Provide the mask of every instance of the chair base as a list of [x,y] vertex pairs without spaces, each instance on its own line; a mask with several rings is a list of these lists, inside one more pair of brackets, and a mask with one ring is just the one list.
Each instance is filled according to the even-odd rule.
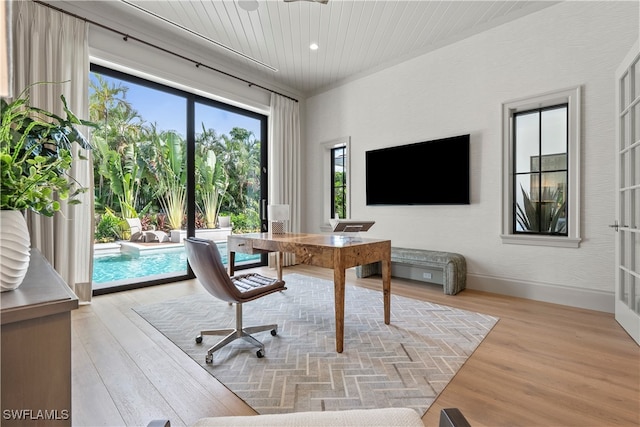
[[264,357],[264,344],[256,339],[250,334],[270,330],[272,336],[277,336],[277,324],[262,325],[243,328],[242,323],[242,304],[236,303],[236,328],[208,330],[201,331],[196,338],[196,343],[201,343],[204,335],[226,335],[208,350],[205,360],[207,364],[213,363],[213,353],[230,343],[238,339],[242,339],[259,348],[256,354],[258,358]]

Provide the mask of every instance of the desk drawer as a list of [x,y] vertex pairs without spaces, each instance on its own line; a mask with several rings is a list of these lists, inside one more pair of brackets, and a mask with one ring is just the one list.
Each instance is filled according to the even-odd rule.
[[228,238],[228,251],[232,252],[236,252],[248,254],[252,254],[256,253],[253,248],[253,240],[248,239],[236,238]]

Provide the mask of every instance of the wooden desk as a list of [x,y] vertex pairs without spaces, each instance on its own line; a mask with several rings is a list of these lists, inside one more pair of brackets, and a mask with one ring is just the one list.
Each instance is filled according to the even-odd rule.
[[37,250],[32,249],[29,268],[22,284],[15,290],[2,293],[0,301],[1,335],[1,402],[3,426],[71,426],[71,310],[78,308],[78,299],[64,281]]
[[387,240],[368,239],[357,237],[345,237],[340,235],[298,234],[288,233],[282,234],[260,233],[246,234],[232,235],[228,236],[228,252],[229,274],[234,275],[235,252],[253,254],[275,252],[279,253],[277,257],[277,270],[278,278],[282,279],[282,252],[294,253],[298,263],[334,269],[336,335],[336,350],[339,354],[343,351],[344,333],[345,273],[347,268],[380,261],[382,268],[384,312],[384,324],[390,324],[391,248],[391,242]]

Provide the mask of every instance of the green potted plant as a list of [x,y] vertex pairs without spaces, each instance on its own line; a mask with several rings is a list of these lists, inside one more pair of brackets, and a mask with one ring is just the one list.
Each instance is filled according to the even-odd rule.
[[47,216],[52,216],[61,209],[59,200],[67,200],[71,204],[81,203],[75,197],[85,191],[69,174],[74,155],[72,143],[77,142],[82,149],[90,149],[91,145],[75,126],[82,125],[96,127],[93,123],[78,118],[68,109],[66,100],[62,94],[60,98],[66,115],[66,119],[57,115],[29,104],[29,86],[13,100],[1,99],[0,146],[0,248],[2,255],[0,262],[1,267],[0,282],[2,291],[14,289],[21,283],[29,263],[29,249],[30,241],[23,211],[28,210]]

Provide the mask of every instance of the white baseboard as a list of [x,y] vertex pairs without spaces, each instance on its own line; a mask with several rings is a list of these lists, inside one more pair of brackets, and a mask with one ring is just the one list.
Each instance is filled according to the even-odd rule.
[[613,313],[615,305],[615,296],[613,292],[576,288],[545,283],[510,279],[467,273],[466,288],[500,294],[574,307]]

